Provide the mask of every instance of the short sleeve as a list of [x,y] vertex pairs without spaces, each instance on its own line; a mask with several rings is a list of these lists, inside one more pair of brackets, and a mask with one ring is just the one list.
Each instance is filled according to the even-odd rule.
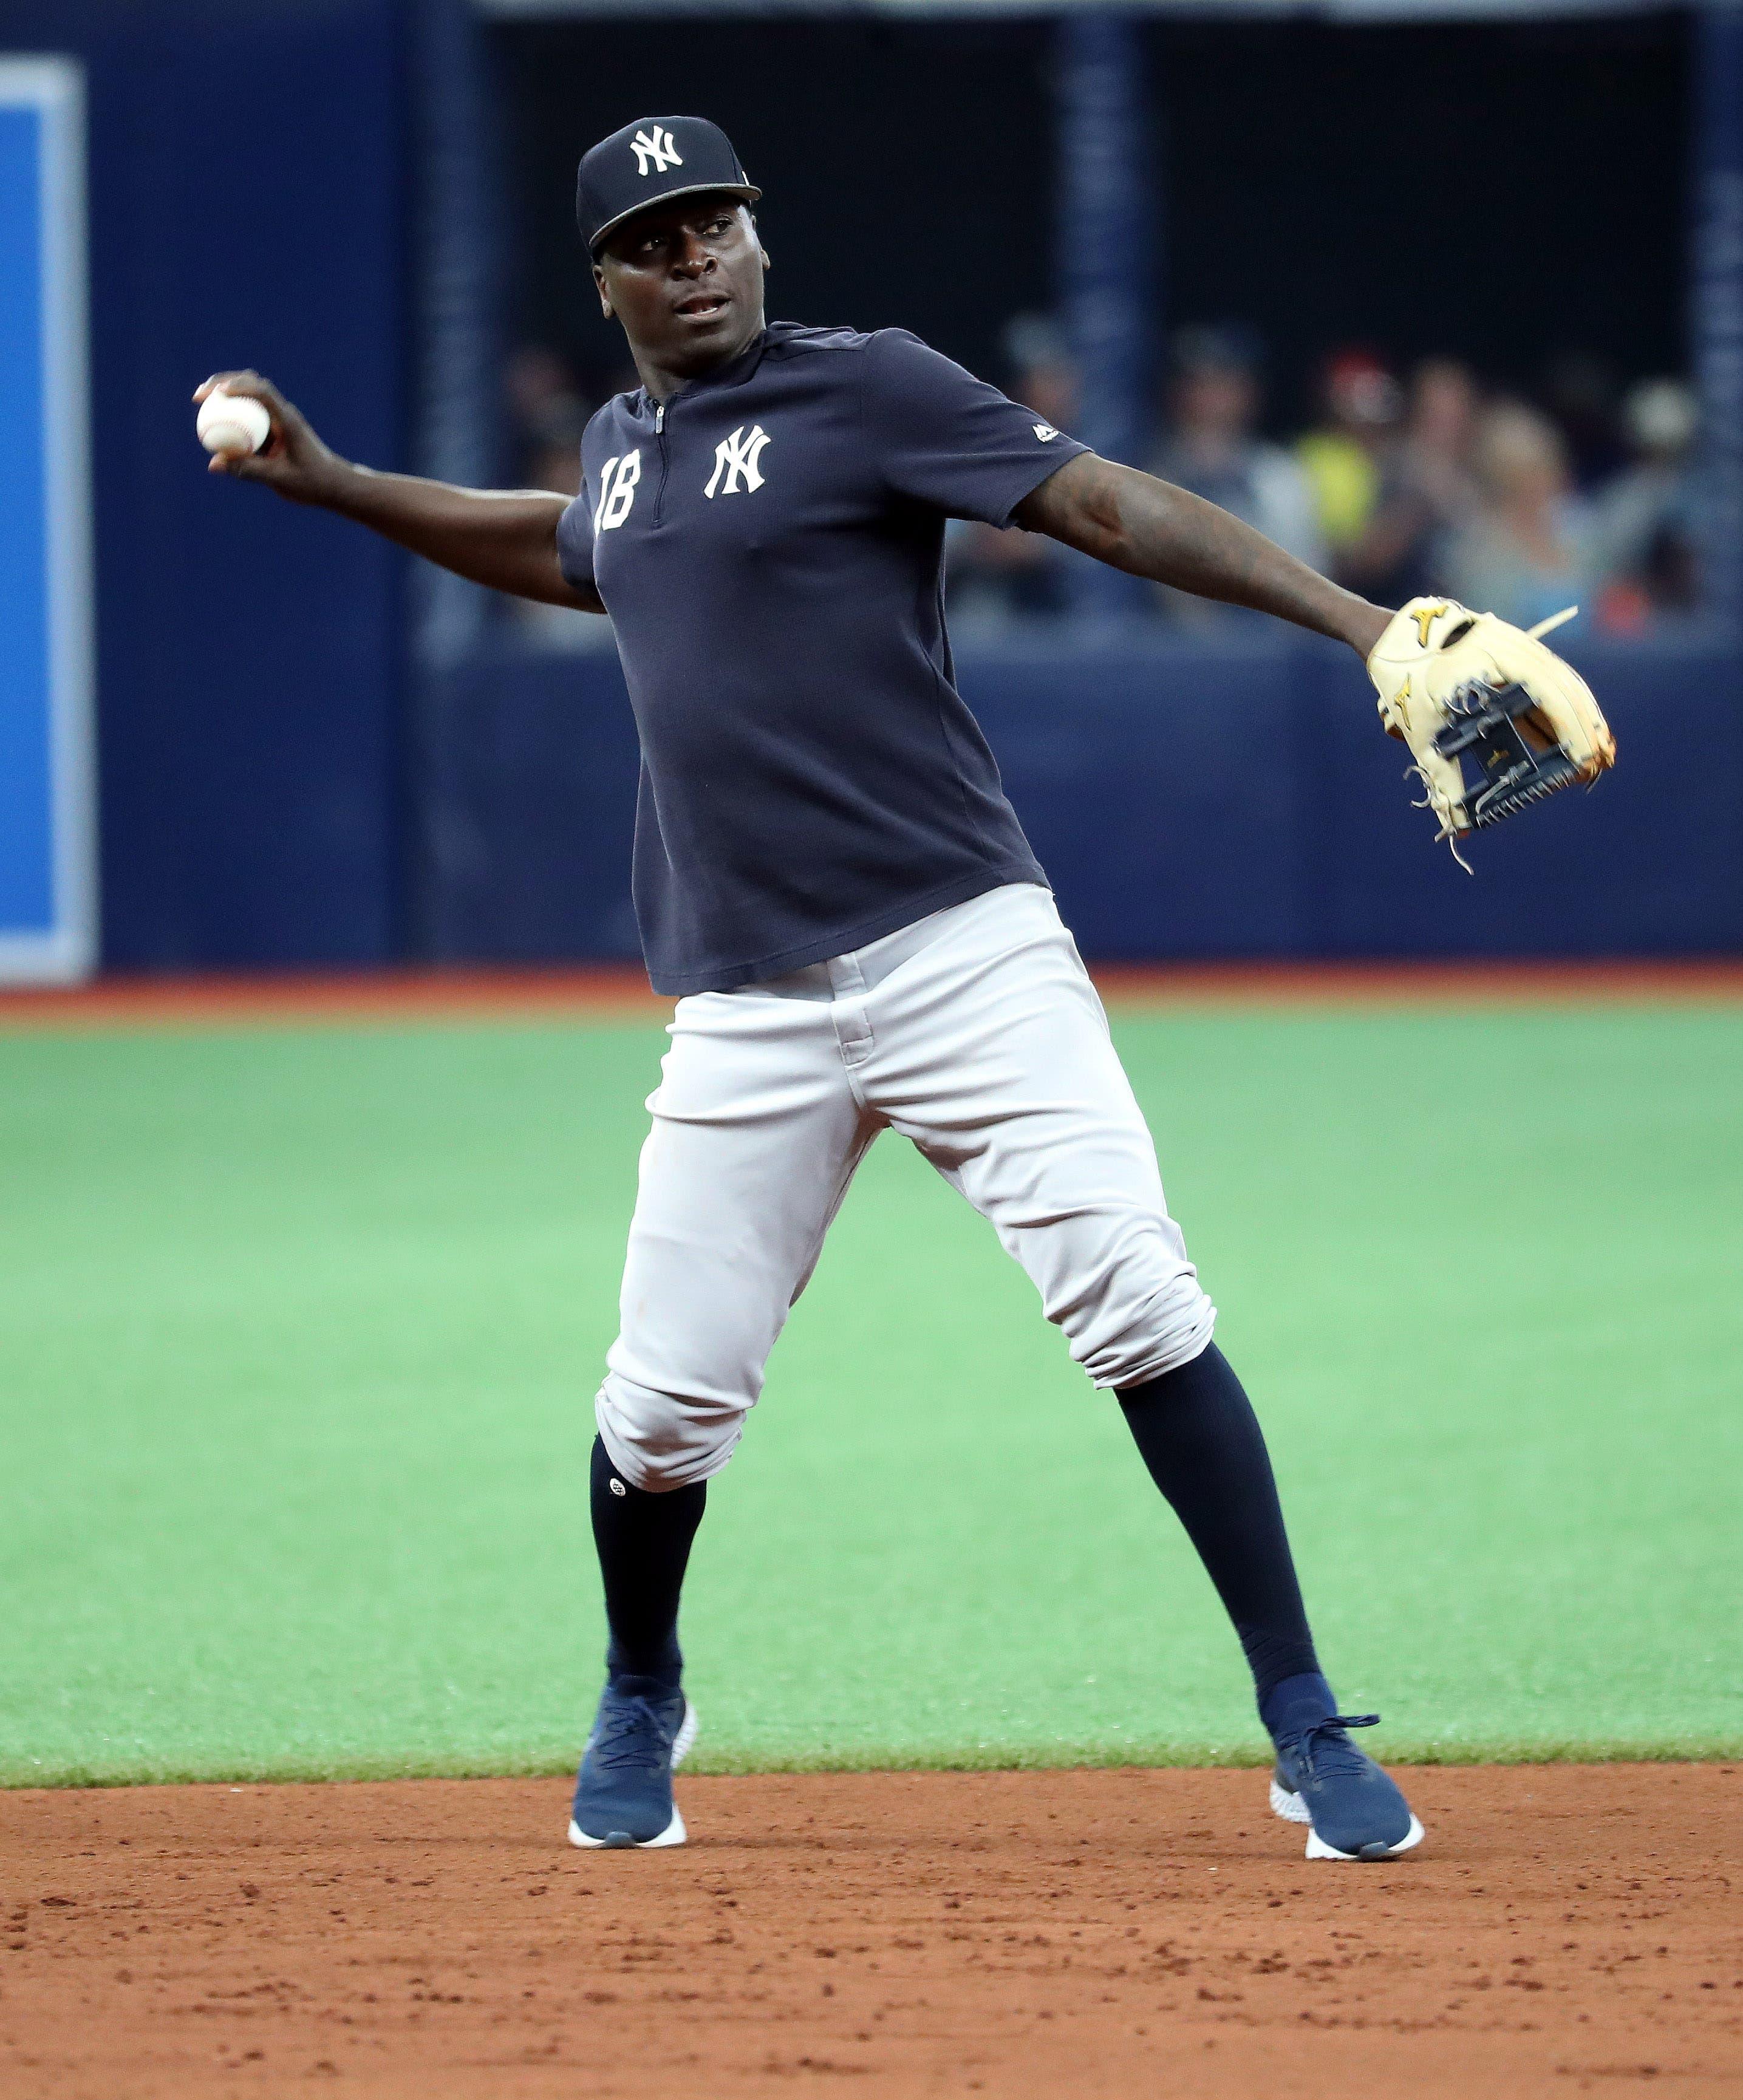
[[1066,461],[1088,449],[902,329],[888,329],[871,336],[865,354],[863,405],[867,434],[888,487],[953,516],[1005,527],[1018,505]]
[[595,589],[593,550],[594,536],[588,499],[585,488],[560,514],[557,529],[558,564],[566,581],[578,590],[589,591]]

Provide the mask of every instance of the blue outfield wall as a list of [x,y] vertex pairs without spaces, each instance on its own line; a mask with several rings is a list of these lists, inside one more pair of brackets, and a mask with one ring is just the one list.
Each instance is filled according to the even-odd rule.
[[206,476],[188,395],[213,368],[254,362],[278,377],[338,448],[382,465],[400,463],[405,362],[404,6],[389,0],[0,0],[0,53],[64,55],[84,65],[88,93],[93,435],[103,951],[112,968],[181,968],[382,962],[399,945],[401,633],[399,556],[349,527]]
[[[1472,876],[1456,867],[1402,779],[1405,753],[1379,731],[1366,678],[1346,651],[1315,642],[1212,649],[1072,648],[1042,641],[959,655],[960,680],[995,748],[1008,787],[1086,954],[1100,959],[1701,955],[1743,951],[1743,664],[1719,643],[1590,646],[1570,651],[1600,693],[1619,738],[1620,765],[1591,795],[1570,792],[1471,844]],[[448,960],[629,957],[637,952],[627,881],[637,765],[633,723],[616,658],[504,654],[476,660],[432,682],[421,708],[421,918],[428,951]]]

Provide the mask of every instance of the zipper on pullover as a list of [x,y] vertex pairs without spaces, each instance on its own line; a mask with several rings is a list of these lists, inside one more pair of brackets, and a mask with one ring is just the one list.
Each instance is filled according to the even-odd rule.
[[652,518],[652,529],[658,529],[662,523],[664,496],[669,464],[669,446],[665,427],[667,404],[661,402],[656,405],[655,430],[659,443],[660,464]]

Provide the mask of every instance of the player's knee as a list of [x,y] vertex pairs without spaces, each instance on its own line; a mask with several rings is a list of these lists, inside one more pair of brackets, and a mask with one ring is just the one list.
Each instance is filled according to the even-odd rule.
[[666,1492],[708,1479],[724,1467],[741,1436],[745,1410],[688,1399],[635,1383],[614,1372],[608,1374],[595,1400],[598,1432],[616,1469],[629,1485],[652,1493]]
[[1193,1360],[1208,1345],[1214,1330],[1216,1309],[1189,1265],[1163,1274],[1132,1278],[1110,1292],[1100,1309],[1101,1317],[1071,1340],[1073,1355],[1098,1387],[1123,1388],[1145,1382]]

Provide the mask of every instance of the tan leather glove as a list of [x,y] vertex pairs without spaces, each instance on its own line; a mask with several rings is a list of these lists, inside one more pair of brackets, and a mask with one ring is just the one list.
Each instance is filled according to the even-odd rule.
[[1491,614],[1476,614],[1450,598],[1415,598],[1394,615],[1366,660],[1384,727],[1409,745],[1442,840],[1455,840],[1576,781],[1589,782],[1615,762],[1615,740],[1588,687],[1571,668],[1539,638],[1573,615],[1571,609],[1527,633]]

